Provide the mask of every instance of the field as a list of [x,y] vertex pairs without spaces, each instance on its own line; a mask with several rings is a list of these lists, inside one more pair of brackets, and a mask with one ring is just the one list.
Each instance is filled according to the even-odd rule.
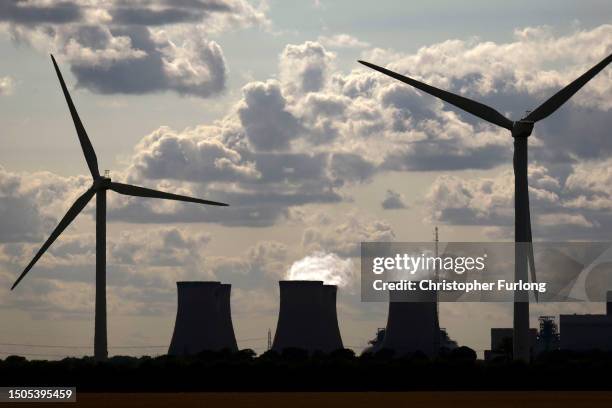
[[[416,408],[420,407],[435,408],[440,407],[463,408],[487,407],[504,408],[558,408],[562,407],[595,408],[612,406],[612,392],[534,392],[365,392],[293,393],[123,393],[100,394],[96,393],[77,393],[78,404],[43,404],[44,408],[54,406],[63,407],[77,406],[88,407],[175,407],[192,406],[229,408],[233,407],[248,408],[262,407],[271,408],[333,407],[338,408],[407,407]],[[39,403],[20,403],[19,407],[33,406],[40,407]]]

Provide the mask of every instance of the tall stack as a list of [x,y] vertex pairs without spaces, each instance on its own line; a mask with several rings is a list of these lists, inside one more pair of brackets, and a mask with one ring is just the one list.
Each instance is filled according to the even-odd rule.
[[312,352],[316,351],[329,352],[343,348],[337,317],[336,304],[337,287],[333,285],[323,285],[323,281],[299,281],[280,281],[280,305],[278,321],[272,349],[279,352],[289,348],[297,348]]
[[213,281],[199,281],[197,282],[177,282],[178,298],[178,305],[175,326],[168,354],[181,356],[197,354],[202,351],[218,351],[226,349],[232,351],[238,351],[232,323],[230,301],[231,285]]

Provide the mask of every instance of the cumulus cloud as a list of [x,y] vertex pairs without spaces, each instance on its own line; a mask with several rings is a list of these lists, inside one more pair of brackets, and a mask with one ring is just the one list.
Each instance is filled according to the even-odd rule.
[[66,54],[70,61],[72,71],[77,78],[79,86],[101,93],[116,93],[137,94],[172,90],[181,94],[205,97],[217,94],[224,89],[226,81],[226,64],[221,48],[216,42],[197,37],[185,39],[179,44],[172,41],[163,33],[153,34],[147,27],[132,26],[110,30],[104,27],[78,27],[78,34],[82,40],[80,43],[67,43],[65,49]]
[[325,84],[331,69],[332,62],[335,57],[335,55],[324,48],[319,42],[308,41],[302,44],[296,45],[291,44],[286,46],[281,55],[280,60],[280,77],[287,89],[291,93],[302,93],[313,92],[321,90]]
[[[521,118],[526,109],[532,109],[611,52],[612,44],[609,40],[612,25],[602,25],[590,30],[580,30],[559,36],[546,27],[528,28],[516,31],[515,40],[507,43],[481,42],[477,40],[450,40],[421,48],[415,54],[405,55],[393,51],[376,49],[365,53],[364,58],[439,87],[474,98],[505,112],[513,119]],[[385,99],[393,106],[400,104],[400,110],[393,118],[394,127],[406,134],[412,129],[417,130],[402,149],[389,153],[387,167],[423,170],[494,167],[497,160],[506,160],[509,145],[507,132],[494,129],[473,117],[447,105],[438,105],[439,101],[428,95],[409,95],[402,99],[392,94]],[[593,146],[609,153],[610,145],[601,132],[609,127],[610,91],[611,73],[608,69],[603,71],[573,98],[567,106],[536,126],[535,134],[547,144],[534,148],[534,156],[542,160],[572,160],[572,155],[591,158],[598,156]],[[433,109],[414,108],[414,103],[433,104]],[[423,110],[439,112],[432,124],[431,114],[423,114]],[[442,160],[435,152],[435,147],[444,156],[448,152],[449,160]],[[461,115],[455,120],[449,116],[450,111]],[[523,57],[519,60],[513,57],[518,53]],[[412,101],[412,105],[401,105]]]
[[404,209],[409,207],[405,202],[403,195],[391,189],[387,189],[384,199],[381,204],[382,208],[387,210],[394,209]]
[[280,242],[269,240],[261,240],[247,248],[244,252],[238,253],[233,256],[210,256],[207,263],[210,269],[219,280],[234,282],[235,287],[245,290],[256,290],[269,289],[275,286],[276,282],[283,278],[292,255],[290,248],[285,244]]
[[2,222],[0,226],[0,242],[31,242],[39,240],[52,229],[71,203],[85,190],[87,181],[84,177],[61,177],[47,172],[31,173],[19,173],[9,172],[0,165],[0,218]]
[[[528,174],[532,224],[535,237],[557,239],[564,237],[568,239],[594,239],[598,237],[604,237],[612,222],[612,198],[607,187],[604,187],[609,164],[609,160],[576,164],[565,177],[554,173],[544,166],[537,164],[530,165]],[[514,222],[514,183],[512,171],[504,171],[494,177],[487,177],[468,179],[447,175],[438,177],[428,191],[425,204],[432,220],[457,225],[475,225],[500,227],[487,230],[496,237],[508,238],[512,236],[511,226]]]
[[[511,139],[507,131],[492,127],[399,83],[377,73],[366,70],[355,70],[346,74],[334,71],[334,55],[321,49],[322,45],[313,41],[297,46],[287,46],[281,57],[281,83],[286,93],[287,109],[301,119],[304,143],[356,153],[386,170],[427,170],[490,169],[511,158]],[[587,33],[579,32],[563,37],[535,37],[523,38],[517,34],[517,41],[508,44],[484,43],[473,41],[446,42],[424,47],[415,54],[405,55],[377,50],[366,53],[377,61],[389,58],[391,67],[423,79],[430,83],[472,96],[496,107],[508,112],[523,114],[525,107],[537,106],[545,95],[554,93],[563,79],[572,77],[559,68],[556,74],[560,79],[554,83],[544,81],[541,87],[516,86],[516,75],[530,75],[520,66],[513,67],[509,62],[500,70],[494,59],[505,49],[542,47],[542,43],[584,42],[583,47],[594,45],[594,39],[606,32],[608,26],[601,26]],[[609,115],[605,114],[606,104],[601,105],[594,115],[579,103],[572,103],[575,117],[594,116],[604,125]],[[536,146],[533,157],[549,161],[563,157],[572,160],[561,148],[547,149]],[[535,132],[542,140],[552,137],[553,130],[557,139],[576,140],[568,129],[560,132],[547,125],[538,127]],[[304,86],[304,72],[312,72],[311,60],[318,60],[315,78],[324,78],[314,86]],[[529,68],[534,72],[555,63],[560,67],[565,67],[554,56],[549,60],[543,59]],[[580,61],[580,68],[573,62],[572,70],[582,69],[595,61],[585,62],[585,54],[579,54],[573,61]],[[589,138],[600,140],[603,136],[596,132]]]
[[594,162],[582,162],[575,165],[572,172],[568,177],[565,186],[567,192],[573,196],[568,203],[569,207],[595,211],[609,212],[612,208],[612,191],[609,184],[612,183],[612,160],[608,159]]
[[[395,234],[390,224],[385,221],[370,218],[354,212],[343,217],[339,217],[334,223],[330,218],[320,215],[315,217],[304,230],[302,237],[302,246],[306,251],[315,252],[330,252],[342,257],[357,257],[360,253],[360,246],[361,242],[387,242],[395,240]],[[313,224],[318,220],[319,224]]]
[[611,192],[610,185],[612,182],[612,158],[598,162],[582,162],[575,165],[572,174],[567,178],[566,187],[571,191],[579,193],[586,193],[588,192],[607,195]]
[[227,30],[267,24],[264,10],[255,7],[243,0],[235,0],[172,2],[164,0],[127,2],[120,0],[111,0],[100,3],[86,1],[42,2],[26,0],[4,2],[0,14],[0,28],[15,41],[28,44],[46,54],[51,49],[61,61],[67,61],[80,86],[99,93],[115,93],[138,94],[153,92],[174,91],[180,94],[207,97],[218,94],[225,89],[227,70],[222,48],[209,38],[210,34]]
[[239,124],[239,119],[234,118],[235,122],[223,121],[211,126],[204,126],[179,132],[166,128],[161,128],[144,138],[136,148],[131,165],[125,176],[129,182],[183,194],[202,197],[230,203],[230,207],[217,208],[179,203],[170,203],[111,195],[109,199],[109,215],[110,219],[134,222],[213,222],[228,225],[268,226],[287,216],[289,208],[309,203],[334,203],[343,199],[334,188],[347,182],[338,172],[327,171],[331,161],[328,154],[316,154],[281,152],[261,152],[253,150],[243,128]]
[[280,83],[273,81],[265,83],[260,82],[247,84],[243,89],[244,99],[238,110],[239,117],[248,139],[256,150],[286,150],[289,146],[290,141],[298,136],[300,125],[298,121],[291,113],[286,110],[286,101],[281,92]]
[[[530,27],[514,30],[514,40],[506,43],[483,42],[477,39],[463,40],[449,40],[421,48],[415,54],[403,55],[386,50],[376,49],[366,54],[369,58],[415,77],[424,79],[433,85],[472,96],[489,97],[499,94],[500,100],[507,94],[528,93],[538,98],[550,96],[550,90],[559,89],[580,75],[611,52],[612,43],[609,39],[612,31],[612,25],[604,24],[589,30],[578,30],[559,36],[549,27]],[[574,103],[610,109],[610,101],[605,95],[609,92],[610,72],[603,72],[575,97]],[[520,53],[522,58],[516,59],[516,53]],[[533,108],[535,106],[526,106],[521,109]],[[522,111],[512,113],[520,115]]]
[[[186,267],[189,262],[194,264],[193,273],[198,269],[198,261],[201,261],[200,254],[211,239],[210,235],[206,233],[187,233],[177,228],[164,228],[152,232],[143,230],[140,234],[129,231],[123,231],[119,237],[112,240],[110,245],[110,256],[119,264],[139,266],[145,265],[154,266],[179,266]],[[147,245],[143,246],[144,241]]]
[[[292,208],[309,203],[334,203],[344,199],[342,189],[346,185],[369,182],[375,174],[386,171],[449,171],[469,169],[491,169],[512,163],[512,139],[506,130],[496,128],[455,110],[437,100],[370,70],[355,69],[347,73],[336,70],[335,55],[318,42],[287,45],[279,57],[279,80],[255,81],[244,86],[242,96],[228,114],[214,124],[180,131],[163,128],[144,138],[136,150],[127,177],[145,184],[153,182],[160,187],[168,179],[185,191],[229,202],[233,206],[222,210],[182,206],[161,208],[157,203],[142,203],[130,200],[110,210],[117,219],[148,222],[154,218],[160,221],[214,221],[229,225],[268,226],[287,218]],[[427,46],[410,55],[380,50],[366,52],[377,62],[389,58],[392,68],[411,73],[427,82],[475,97],[495,106],[502,100],[510,102],[501,110],[509,112],[541,102],[542,94],[552,94],[560,83],[593,62],[606,47],[594,41],[610,29],[606,24],[588,31],[579,31],[556,37],[546,30],[523,34],[517,32],[515,41],[507,43],[483,43],[476,40],[454,40]],[[562,129],[543,122],[530,139],[532,163],[530,179],[533,201],[552,208],[560,193],[573,161],[582,156],[596,158],[612,146],[603,134],[609,117],[605,103],[594,109],[573,101],[549,122],[565,125]],[[441,220],[472,218],[479,225],[510,225],[512,190],[505,180],[512,175],[508,172],[505,177],[470,184],[451,177],[432,186],[431,206]],[[595,48],[592,52],[563,59],[554,52],[550,58],[534,53],[534,65],[510,64],[505,55],[516,48],[531,50],[566,43]],[[557,79],[533,87],[531,76],[545,68]],[[592,129],[576,137],[578,130],[569,124],[587,121],[598,124]],[[568,149],[568,144],[581,145],[581,149]]]
[[189,129],[182,132],[177,132],[167,127],[161,127],[143,138],[136,147],[134,156],[132,160],[132,171],[140,178],[156,180],[161,179],[171,179],[203,183],[217,181],[238,182],[242,180],[257,179],[261,175],[255,168],[253,163],[244,159],[239,151],[223,143],[222,135],[225,129],[214,126],[203,126],[193,129]]
[[[433,219],[439,221],[462,225],[511,225],[514,221],[514,177],[512,171],[505,171],[494,177],[469,179],[448,175],[439,176],[431,186],[426,197],[426,207],[430,209]],[[538,186],[547,185],[539,182],[539,177],[547,178],[548,174],[540,168],[531,166],[529,173],[530,179],[529,194],[532,207],[537,206],[553,205],[559,200],[558,189],[550,190]]]
[[[380,171],[491,169],[512,160],[512,141],[507,132],[483,123],[373,71],[357,68],[347,73],[337,70],[335,56],[319,42],[309,41],[302,44],[288,44],[279,56],[279,80],[255,81],[244,86],[241,98],[223,118],[209,125],[179,131],[163,127],[144,137],[136,148],[124,178],[134,183],[231,203],[231,207],[219,209],[179,203],[170,203],[111,195],[109,203],[109,219],[136,222],[216,222],[226,225],[269,226],[288,218],[293,208],[312,203],[335,203],[346,199],[341,188],[348,185],[367,182]],[[610,25],[602,26],[557,37],[545,29],[517,32],[515,40],[505,43],[453,40],[427,46],[410,55],[376,49],[363,54],[378,62],[389,60],[392,68],[498,106],[499,100],[511,101],[502,110],[512,113],[516,106],[526,106],[553,92],[558,85],[601,57],[609,45],[606,40]],[[87,78],[88,61],[95,61],[95,69],[122,70],[119,60],[146,61],[156,51],[165,82],[174,77],[173,89],[190,88],[184,92],[208,92],[210,88],[188,79],[191,74],[199,80],[207,77],[186,53],[201,52],[222,57],[212,46],[177,46],[169,37],[184,35],[168,26],[161,29],[135,24],[128,26],[80,26],[79,36],[88,46],[75,48],[73,70],[84,65],[80,81]],[[540,125],[531,139],[532,156],[539,165],[530,169],[532,200],[547,208],[555,208],[574,160],[583,155],[595,159],[612,148],[606,134],[582,130],[579,144],[575,129],[568,125],[561,129]],[[435,218],[448,222],[468,222],[483,225],[510,225],[512,195],[507,172],[503,177],[469,182],[450,175],[433,184],[429,197]],[[592,106],[576,99],[567,109],[557,113],[551,123],[581,123],[590,119],[597,129],[608,129],[607,104]],[[566,208],[604,205],[606,196],[573,192],[574,196],[564,195]],[[522,61],[508,61],[508,55],[519,48],[535,59],[526,66]],[[567,57],[535,51],[559,45],[569,52]],[[130,86],[138,93],[138,80],[150,87],[145,69]],[[600,89],[589,84],[583,91],[599,95]],[[566,148],[570,140],[585,147],[576,150]],[[536,80],[530,76],[547,68],[547,75]],[[588,48],[590,52],[577,54],[573,49]],[[134,75],[125,70],[126,80]],[[218,11],[225,16],[232,11]]]
[[317,41],[325,46],[331,48],[366,48],[370,46],[368,42],[361,41],[355,37],[344,33],[328,36],[319,36]]

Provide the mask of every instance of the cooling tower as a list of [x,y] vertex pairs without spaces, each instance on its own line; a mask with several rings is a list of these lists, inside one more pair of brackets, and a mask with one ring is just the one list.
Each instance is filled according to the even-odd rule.
[[221,284],[219,288],[218,305],[219,303],[219,312],[220,334],[221,348],[228,349],[233,352],[239,351],[238,349],[232,322],[230,300],[231,296],[231,284]]
[[412,353],[420,351],[430,357],[437,356],[439,349],[439,325],[436,300],[436,293],[431,291],[390,291],[390,297],[388,317],[384,338],[379,348],[394,350],[397,355]]
[[323,285],[323,281],[295,281],[280,281],[280,305],[278,321],[272,349],[279,352],[288,348],[297,348],[306,350],[310,352],[319,351],[330,352],[343,347],[339,331],[335,304],[337,287],[332,285]]
[[177,282],[178,298],[178,305],[175,326],[168,354],[181,356],[196,354],[202,351],[218,351],[224,349],[237,350],[231,318],[230,305],[230,295],[231,285],[226,285],[219,282],[209,281],[205,282]]
[[322,285],[321,313],[322,325],[320,344],[322,352],[331,352],[343,348],[343,345],[338,323],[336,306],[337,290],[337,286],[333,285]]

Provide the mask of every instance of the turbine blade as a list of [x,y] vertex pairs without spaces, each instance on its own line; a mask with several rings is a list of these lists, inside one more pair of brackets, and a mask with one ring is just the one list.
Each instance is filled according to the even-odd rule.
[[481,103],[453,93],[439,89],[429,85],[389,70],[368,62],[359,60],[358,62],[364,65],[412,86],[420,90],[438,98],[480,118],[491,123],[512,131],[513,122],[494,109]]
[[197,203],[218,206],[228,206],[229,204],[196,198],[164,192],[147,188],[131,185],[114,182],[110,182],[110,189],[120,194],[133,196],[166,199],[180,201]]
[[77,216],[95,194],[95,190],[90,187],[84,194],[80,196],[70,208],[46,241],[12,286],[10,290],[13,290],[25,276],[44,253],[65,229]]
[[53,55],[51,55],[51,58],[67,103],[73,120],[80,143],[89,169],[94,179],[98,178],[100,176],[96,154],[74,105],[65,83],[62,75]]
[[538,107],[527,116],[525,120],[536,122],[545,118],[552,114],[568,100],[589,81],[609,64],[612,60],[612,53],[564,88],[559,91]]
[[[532,234],[531,226],[530,211],[529,206],[527,206],[527,214],[528,240],[529,244],[528,253],[528,258],[529,268],[531,276],[531,281],[535,283],[537,281],[535,265]],[[534,289],[534,294],[536,302],[538,302],[538,291]]]

